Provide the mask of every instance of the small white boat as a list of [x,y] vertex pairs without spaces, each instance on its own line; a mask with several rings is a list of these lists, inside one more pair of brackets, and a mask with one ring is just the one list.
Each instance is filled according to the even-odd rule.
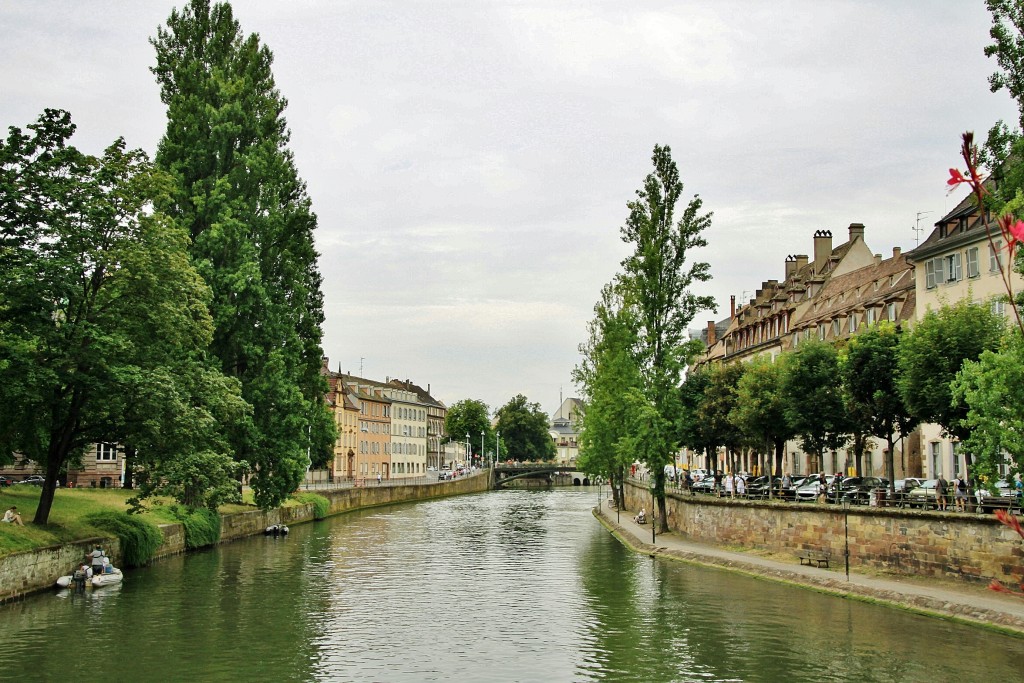
[[289,529],[286,525],[280,524],[273,524],[275,525],[268,526],[265,530],[265,535],[281,536],[289,534]]
[[[78,580],[83,587],[90,585],[94,587],[99,587],[121,583],[123,576],[122,571],[116,568],[112,568],[112,572],[96,574],[88,578],[79,575]],[[55,583],[56,587],[65,588],[73,587],[77,578],[73,575],[66,575],[58,578]]]
[[106,572],[94,575],[91,580],[92,587],[100,587],[110,585],[119,584],[123,579],[123,575],[120,569],[112,568],[111,572]]

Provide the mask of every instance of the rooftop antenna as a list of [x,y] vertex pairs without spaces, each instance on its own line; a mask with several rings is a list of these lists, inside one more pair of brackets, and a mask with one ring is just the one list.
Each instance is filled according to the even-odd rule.
[[920,226],[920,222],[922,217],[931,213],[931,211],[926,211],[920,212],[920,211],[916,213],[916,218],[915,225],[911,228],[915,233],[915,238],[916,246],[920,246],[920,234],[922,230]]
[[360,357],[360,377],[364,376],[363,375],[363,362],[365,359],[364,357]]

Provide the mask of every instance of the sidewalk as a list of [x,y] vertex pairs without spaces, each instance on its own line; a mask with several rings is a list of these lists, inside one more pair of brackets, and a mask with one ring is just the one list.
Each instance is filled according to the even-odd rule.
[[851,571],[847,582],[842,555],[834,558],[829,569],[801,565],[795,555],[790,558],[779,556],[764,557],[751,552],[737,552],[691,541],[673,532],[656,535],[655,544],[651,545],[651,525],[637,525],[633,520],[633,513],[623,510],[616,524],[616,512],[603,505],[593,513],[616,536],[634,550],[651,556],[677,560],[751,574],[845,597],[883,603],[916,612],[994,628],[1024,638],[1024,599],[988,590],[983,586],[922,577],[875,576]]

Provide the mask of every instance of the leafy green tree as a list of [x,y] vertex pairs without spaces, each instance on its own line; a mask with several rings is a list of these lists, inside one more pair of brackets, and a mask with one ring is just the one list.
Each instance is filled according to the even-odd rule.
[[328,385],[321,375],[323,302],[313,234],[317,222],[288,146],[289,136],[282,112],[287,104],[276,88],[272,72],[272,54],[256,35],[244,35],[228,4],[193,0],[182,10],[173,9],[165,27],[159,27],[153,40],[157,59],[154,69],[169,121],[155,160],[175,178],[174,192],[160,207],[186,226],[192,240],[191,257],[212,291],[213,340],[210,347],[224,373],[240,381],[244,398],[252,407],[252,428],[232,434],[236,454],[252,473],[250,482],[260,507],[276,506],[298,485],[309,463],[327,458],[336,436],[334,422],[323,400]]
[[636,343],[635,324],[630,309],[624,308],[621,295],[613,283],[602,288],[601,300],[594,307],[595,317],[588,325],[589,336],[587,342],[580,345],[581,363],[574,369],[573,380],[580,386],[585,408],[581,421],[580,452],[577,466],[592,476],[611,479],[615,503],[621,509],[624,501],[623,488],[626,470],[635,455],[624,446],[628,434],[627,407],[622,398],[623,393],[641,386],[639,370],[632,352]]
[[469,434],[470,452],[481,455],[479,437],[482,431],[485,435],[485,443],[494,443],[489,416],[489,407],[482,401],[474,399],[465,399],[454,404],[447,410],[445,420],[445,432],[455,441],[462,441],[466,434]]
[[187,252],[188,235],[167,216],[151,208],[170,188],[170,178],[155,170],[141,150],[127,151],[123,140],[117,140],[98,158],[83,154],[67,143],[75,130],[68,113],[48,109],[25,133],[13,126],[0,148],[2,242],[0,246],[0,268],[6,274],[0,285],[0,449],[8,460],[15,454],[39,463],[45,471],[45,482],[35,518],[37,525],[47,523],[58,475],[92,443],[133,439],[144,433],[156,435],[170,431],[171,417],[159,410],[141,408],[135,401],[156,391],[158,385],[180,386],[179,372],[206,367],[204,350],[213,329],[207,308],[209,290],[192,267]]
[[531,403],[524,395],[520,394],[514,397],[497,411],[497,428],[501,433],[503,445],[507,450],[510,458],[516,461],[548,461],[555,457],[556,449],[549,433],[549,419],[538,403]]
[[[654,169],[646,178],[635,199],[628,204],[630,214],[621,230],[623,241],[633,246],[633,253],[623,260],[622,280],[627,305],[636,310],[638,340],[636,354],[643,381],[643,392],[649,404],[663,421],[671,425],[678,410],[678,388],[684,367],[694,350],[687,342],[687,327],[697,313],[703,310],[714,310],[713,297],[696,295],[690,290],[694,283],[710,281],[710,268],[706,262],[687,263],[688,252],[708,244],[702,234],[711,224],[711,213],[702,213],[702,202],[697,195],[691,199],[677,221],[674,211],[684,189],[669,146],[655,145],[652,157]],[[677,446],[675,429],[659,429],[654,432],[665,438],[661,444],[644,450],[650,459],[645,462],[652,472],[654,495],[658,501],[662,531],[667,530],[667,514],[664,495],[665,465],[671,462]]]
[[[894,485],[894,446],[896,435],[906,435],[917,424],[898,390],[899,364],[899,344],[901,333],[892,323],[883,321],[852,337],[840,355],[845,404],[849,416],[863,416],[867,433],[887,441],[886,471],[892,493]],[[861,473],[861,462],[858,456],[856,472]]]
[[989,85],[993,93],[1004,89],[1017,104],[1019,116],[1018,125],[1012,129],[1002,121],[998,121],[989,132],[985,147],[986,160],[998,178],[992,198],[997,206],[1013,198],[1024,185],[1024,164],[1019,163],[1024,146],[1020,131],[1024,126],[1024,7],[1019,0],[985,0],[992,20],[990,36],[994,42],[983,49],[987,57],[995,57],[998,70],[989,76]]
[[775,453],[774,474],[780,477],[786,441],[793,438],[795,434],[786,412],[786,406],[782,392],[782,365],[773,361],[770,357],[762,356],[750,363],[738,381],[736,390],[737,403],[730,413],[730,420],[747,434],[749,440],[765,445],[767,452]]
[[679,388],[679,409],[676,415],[675,427],[676,438],[680,445],[688,447],[698,453],[705,452],[707,469],[712,472],[720,468],[717,458],[717,444],[714,433],[710,426],[702,417],[702,407],[707,399],[706,393],[711,381],[711,370],[701,369],[688,372],[686,378]]
[[[901,336],[899,347],[898,374],[897,387],[911,415],[918,421],[938,424],[945,434],[963,442],[970,436],[970,430],[963,424],[969,409],[961,398],[955,397],[951,386],[966,361],[978,359],[984,351],[997,349],[1005,327],[1005,319],[994,313],[988,305],[964,301],[931,310],[908,331]],[[965,457],[969,470],[972,463],[972,454],[967,450]]]
[[744,432],[731,417],[733,412],[739,405],[738,387],[740,380],[745,373],[746,365],[739,363],[732,363],[725,365],[717,365],[710,370],[709,383],[705,391],[705,398],[700,408],[699,417],[705,424],[716,446],[722,446],[726,449],[728,469],[734,472],[739,470],[736,458],[738,452],[748,441]]
[[1018,333],[1007,336],[1004,348],[998,351],[984,350],[977,361],[966,360],[952,387],[954,400],[967,406],[967,412],[962,424],[968,435],[963,443],[966,451],[975,457],[971,473],[979,479],[993,482],[999,479],[999,467],[1009,463],[1011,476],[1024,473],[1024,366],[1024,341]]
[[814,457],[816,468],[821,472],[824,467],[824,453],[828,450],[837,450],[848,442],[849,428],[843,402],[841,379],[837,351],[832,345],[815,340],[809,340],[801,343],[797,350],[787,355],[783,368],[782,391],[786,404],[786,413],[794,431],[801,440],[802,449]]

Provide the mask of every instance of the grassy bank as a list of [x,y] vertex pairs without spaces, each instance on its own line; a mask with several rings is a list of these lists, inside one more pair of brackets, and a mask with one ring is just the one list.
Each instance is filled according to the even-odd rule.
[[[122,489],[96,489],[92,488],[58,489],[55,496],[47,525],[37,526],[31,523],[37,508],[41,491],[39,487],[28,485],[0,488],[0,512],[15,504],[26,525],[0,524],[0,556],[109,534],[83,521],[86,516],[92,513],[111,510],[124,512],[128,510],[127,500],[134,492]],[[142,513],[143,518],[158,524],[170,523],[179,521],[173,509],[164,501],[155,501],[148,511]],[[251,505],[226,505],[219,510],[225,513],[252,509]]]

